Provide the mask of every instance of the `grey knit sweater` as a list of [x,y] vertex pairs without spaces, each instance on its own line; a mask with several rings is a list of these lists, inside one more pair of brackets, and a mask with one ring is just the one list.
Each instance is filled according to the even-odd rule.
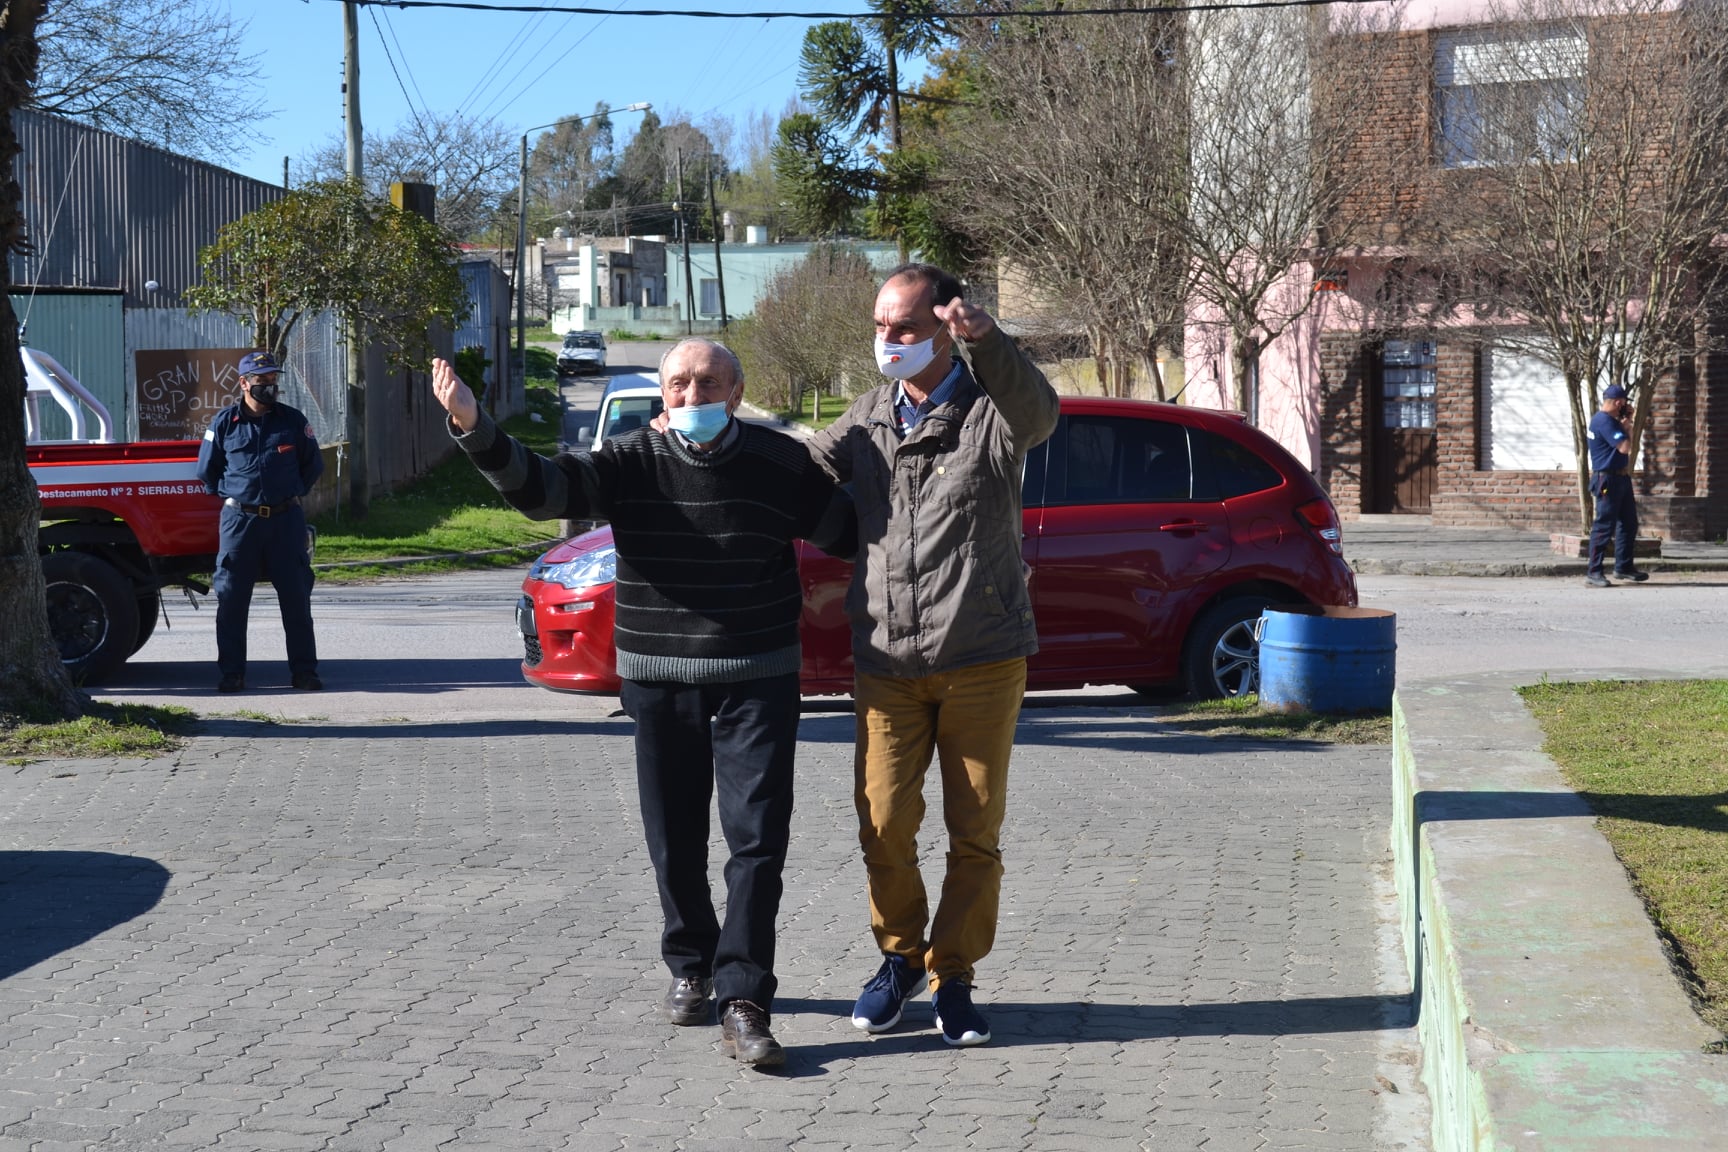
[[833,554],[849,557],[857,550],[856,522],[849,498],[793,438],[764,428],[735,421],[712,452],[693,451],[679,437],[642,429],[609,440],[598,450],[543,458],[502,432],[485,414],[472,433],[452,435],[507,502],[533,519],[592,518],[610,520],[618,553],[614,639],[620,677],[646,682],[725,683],[797,672],[802,661],[797,628],[803,603],[792,540],[803,538]]

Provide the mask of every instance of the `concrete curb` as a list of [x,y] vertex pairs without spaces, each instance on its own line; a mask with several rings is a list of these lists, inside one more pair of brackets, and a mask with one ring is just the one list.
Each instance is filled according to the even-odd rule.
[[[1434,1151],[1516,1149],[1522,1152],[1721,1149],[1728,1131],[1728,1058],[1701,1051],[1720,1037],[1697,1018],[1623,869],[1598,831],[1586,802],[1569,790],[1542,748],[1542,733],[1514,691],[1533,674],[1499,674],[1402,686],[1395,696],[1393,849],[1405,952],[1416,994],[1425,1084],[1432,1100]],[[1665,675],[1618,671],[1593,674],[1646,679]]]
[[[1411,559],[1375,559],[1347,558],[1347,564],[1358,574],[1393,575],[1500,577],[1584,577],[1588,564],[1582,560],[1569,560],[1557,557],[1554,561],[1528,560],[1503,562]],[[1713,572],[1728,571],[1728,560],[1651,558],[1638,560],[1637,568],[1653,573]]]

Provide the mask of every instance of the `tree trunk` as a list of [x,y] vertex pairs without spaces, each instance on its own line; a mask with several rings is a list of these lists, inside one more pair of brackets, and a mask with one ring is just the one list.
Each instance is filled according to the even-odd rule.
[[1163,370],[1157,358],[1156,350],[1142,354],[1141,361],[1154,390],[1154,398],[1159,401],[1168,401],[1166,382],[1163,375]]
[[[884,21],[884,33],[883,38],[886,61],[886,81],[888,89],[888,113],[890,145],[896,156],[902,149],[897,63],[898,50],[895,38],[895,27],[892,21]],[[909,260],[909,249],[903,231],[896,231],[896,239],[898,261],[903,264]]]
[[[24,413],[25,380],[20,357],[16,319],[7,294],[0,294],[0,619],[7,623],[0,631],[0,718],[73,718],[80,714],[85,700],[70,681],[48,628],[45,587],[38,551],[39,497],[26,462]],[[21,189],[11,175],[18,148],[10,113],[27,101],[37,71],[36,25],[42,13],[41,0],[10,0],[0,8],[0,172],[6,176],[0,188],[0,235],[6,238],[6,252],[24,249],[24,221],[20,210]]]
[[[1567,376],[1566,381],[1578,472],[1578,492],[1582,534],[1589,535],[1594,518],[1594,500],[1589,489],[1591,467],[1587,434],[1588,422],[1597,404],[1595,383]],[[1586,398],[1590,401],[1587,412],[1585,402]]]
[[1248,415],[1251,423],[1257,423],[1257,413],[1250,412],[1248,386],[1249,377],[1258,369],[1258,343],[1252,334],[1244,332],[1232,333],[1230,350],[1231,368],[1231,398],[1233,408]]

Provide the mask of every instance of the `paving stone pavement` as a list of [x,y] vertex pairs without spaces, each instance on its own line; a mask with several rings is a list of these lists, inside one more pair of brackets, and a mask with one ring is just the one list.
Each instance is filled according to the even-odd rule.
[[851,715],[815,710],[803,719],[798,805],[783,909],[775,1028],[791,1055],[782,1074],[750,1072],[719,1054],[717,1027],[679,1029],[659,1023],[658,908],[638,827],[628,721],[620,718],[433,723],[274,723],[239,715],[209,721],[181,753],[150,761],[49,761],[6,767],[0,809],[0,1152],[162,1148],[265,1150],[844,1149],[1423,1149],[1427,1126],[1386,880],[1389,750],[1197,737],[1161,727],[1147,709],[1059,698],[1024,713],[1012,775],[1002,925],[978,984],[996,1039],[984,1049],[946,1049],[921,997],[895,1032],[870,1038],[849,1025],[851,999],[874,967],[850,795]]

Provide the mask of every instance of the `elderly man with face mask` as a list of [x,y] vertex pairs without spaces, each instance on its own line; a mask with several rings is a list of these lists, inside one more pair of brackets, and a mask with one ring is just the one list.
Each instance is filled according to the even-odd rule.
[[[714,995],[725,1046],[736,1060],[761,1067],[783,1063],[785,1054],[770,1032],[775,931],[793,800],[793,763],[799,712],[801,590],[792,540],[802,538],[838,555],[850,556],[857,540],[849,499],[794,439],[732,416],[742,399],[743,375],[735,355],[713,340],[687,339],[668,350],[660,365],[661,392],[671,425],[665,433],[647,427],[608,439],[598,450],[541,458],[496,428],[446,362],[434,361],[433,390],[450,415],[455,440],[510,505],[534,519],[604,519],[611,522],[617,553],[615,646],[623,709],[634,719],[639,800],[664,916],[661,953],[673,979],[661,1007],[673,1025],[704,1024]],[[707,872],[708,810],[716,788],[722,829],[729,848],[726,921],[717,922]]]
[[[1025,455],[1056,428],[1060,402],[1048,382],[987,313],[964,300],[956,277],[930,264],[907,264],[890,271],[875,302],[876,360],[886,380],[854,402],[845,414],[811,441],[810,452],[835,476],[854,485],[861,547],[846,605],[852,622],[856,712],[855,795],[875,942],[885,958],[856,1001],[852,1022],[865,1032],[885,1032],[900,1021],[903,1003],[929,983],[936,1023],[948,1045],[971,1046],[990,1040],[989,1025],[971,998],[976,965],[993,947],[1003,866],[999,837],[1006,809],[1008,765],[1026,679],[1026,659],[1038,646],[1022,558],[1021,487]],[[933,918],[918,861],[917,837],[924,813],[923,782],[933,757],[939,761],[948,849],[939,902]]]
[[196,472],[209,492],[222,497],[217,565],[212,582],[218,603],[216,625],[220,693],[240,692],[245,688],[249,607],[257,578],[266,574],[277,592],[292,686],[304,690],[321,690],[310,601],[314,578],[307,552],[307,532],[301,501],[322,473],[323,463],[310,423],[300,411],[279,402],[280,362],[268,351],[255,351],[240,358],[241,399],[218,412],[204,433]]

